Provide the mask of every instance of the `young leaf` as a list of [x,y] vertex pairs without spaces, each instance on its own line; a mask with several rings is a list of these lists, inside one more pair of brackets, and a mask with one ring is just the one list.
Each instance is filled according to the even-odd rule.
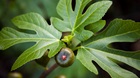
[[[140,70],[140,51],[135,52],[131,52],[119,50],[113,48],[108,46],[110,44],[116,42],[133,42],[139,39],[140,39],[140,23],[138,22],[139,23],[129,20],[114,19],[109,25],[108,28],[101,33],[96,36],[95,36],[83,43],[81,48],[78,51],[77,57],[85,67],[86,67],[93,72],[97,73],[95,68],[92,64],[91,62],[94,61],[101,67],[110,74],[112,78],[139,78],[136,75],[129,71],[122,68],[113,61],[112,60],[112,59],[117,60],[133,67],[139,70]],[[89,64],[87,63],[86,62],[86,61],[90,62]]]
[[49,57],[53,57],[64,45],[64,43],[59,40],[61,38],[62,34],[51,25],[49,26],[45,20],[44,21],[43,17],[38,14],[34,13],[29,13],[19,16],[16,17],[12,20],[13,22],[16,26],[17,27],[21,29],[30,30],[35,32],[35,34],[26,33],[17,31],[17,30],[7,27],[2,29],[0,32],[0,49],[3,50],[4,50],[16,44],[26,42],[36,42],[36,44],[21,54],[14,64],[12,68],[12,70],[13,70],[32,60],[40,58],[46,51],[47,50],[49,49]]
[[97,2],[93,4],[87,9],[85,13],[83,13],[85,6],[91,1],[89,0],[76,0],[76,6],[73,12],[73,9],[72,11],[71,0],[60,0],[57,7],[57,11],[59,15],[63,18],[63,20],[56,18],[52,18],[51,21],[52,19],[52,23],[59,31],[66,32],[71,32],[75,37],[81,41],[88,40],[86,39],[90,38],[93,34],[94,33],[88,30],[85,30],[84,27],[92,23],[94,23],[100,20],[104,15],[110,6],[111,6],[112,2],[110,1],[103,1]]

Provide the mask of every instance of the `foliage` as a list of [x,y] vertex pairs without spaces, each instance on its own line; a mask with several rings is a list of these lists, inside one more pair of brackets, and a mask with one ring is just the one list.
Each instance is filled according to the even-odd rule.
[[[76,0],[76,4],[74,10],[72,8],[71,4],[72,0],[60,0],[58,4],[57,9],[58,14],[63,18],[61,19],[54,17],[51,18],[51,25],[50,25],[45,21],[43,17],[36,13],[29,13],[18,16],[14,18],[13,18],[12,22],[14,23],[17,28],[34,32],[35,33],[31,33],[19,32],[18,30],[8,27],[3,28],[0,32],[0,50],[4,50],[16,44],[28,42],[37,42],[33,46],[28,49],[21,54],[13,65],[12,70],[14,70],[18,68],[28,62],[39,58],[43,56],[44,53],[48,50],[49,50],[48,55],[50,58],[54,56],[59,52],[61,48],[66,46],[73,49],[74,50],[78,50],[76,57],[85,67],[96,74],[98,74],[97,68],[93,65],[92,61],[94,61],[102,68],[109,73],[112,78],[138,78],[136,75],[131,72],[120,67],[114,60],[116,60],[122,62],[139,70],[140,70],[140,59],[139,55],[140,53],[139,51],[133,52],[125,51],[116,49],[112,47],[110,47],[110,44],[116,42],[133,42],[139,39],[140,39],[140,23],[129,20],[116,19],[112,21],[104,31],[100,32],[99,31],[104,27],[106,22],[102,18],[105,14],[113,2],[109,1],[100,1],[95,3],[91,5],[85,11],[85,8],[90,1],[91,0]],[[62,34],[62,32],[70,32],[70,35],[66,36],[62,39],[61,40]]]
[[[116,63],[112,61],[112,59],[117,60],[121,62],[125,63],[139,70],[140,70],[140,66],[139,68],[140,63],[139,52],[131,52],[131,53],[126,51],[122,51],[120,50],[114,49],[108,46],[110,44],[114,42],[131,42],[135,41],[140,38],[140,23],[137,23],[133,21],[129,20],[114,19],[109,25],[108,28],[101,33],[96,36],[93,36],[93,37],[82,44],[81,48],[78,49],[78,52],[77,57],[81,62],[86,67],[93,72],[97,73],[97,69],[95,67],[92,63],[91,61],[93,60],[100,66],[105,70],[112,76],[110,77],[123,78],[136,78],[136,75],[133,74],[119,67]],[[87,58],[84,58],[85,57]]]
[[[50,49],[49,56],[50,57],[54,56],[63,46],[64,44],[58,39],[60,39],[62,34],[58,31],[52,26],[49,26],[43,18],[39,15],[35,13],[28,13],[30,14],[21,15],[23,16],[18,16],[13,19],[13,22],[18,28],[23,29],[31,30],[37,33],[35,34],[31,34],[27,33],[19,32],[14,29],[7,27],[3,28],[0,34],[1,35],[0,39],[0,49],[6,49],[12,46],[13,45],[20,43],[27,42],[36,42],[36,44],[30,48],[25,51],[17,60],[13,66],[12,69],[13,70],[17,68],[31,60],[40,58],[46,51],[48,49]],[[34,18],[35,17],[37,18]],[[43,32],[40,32],[41,31]],[[54,45],[56,46],[53,46]]]

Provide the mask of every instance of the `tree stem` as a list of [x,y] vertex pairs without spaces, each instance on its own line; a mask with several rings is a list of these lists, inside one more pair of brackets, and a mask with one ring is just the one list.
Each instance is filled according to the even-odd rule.
[[41,74],[40,78],[46,78],[54,69],[58,67],[59,66],[55,63],[54,65],[47,70],[46,70]]

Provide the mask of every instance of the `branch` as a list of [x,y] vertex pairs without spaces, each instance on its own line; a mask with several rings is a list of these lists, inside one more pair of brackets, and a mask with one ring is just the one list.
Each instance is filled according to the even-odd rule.
[[46,78],[54,69],[58,67],[59,66],[55,63],[54,65],[47,70],[46,70],[41,74],[40,78]]

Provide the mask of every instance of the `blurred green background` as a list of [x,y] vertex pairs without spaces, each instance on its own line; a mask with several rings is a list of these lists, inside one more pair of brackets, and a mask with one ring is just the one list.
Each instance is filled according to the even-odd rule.
[[[15,28],[12,22],[11,21],[12,18],[18,15],[25,14],[23,13],[35,12],[40,14],[49,22],[50,17],[56,17],[60,18],[56,11],[56,6],[59,0],[0,0],[0,29],[7,26]],[[131,19],[136,21],[140,21],[140,0],[112,0],[113,2],[113,4],[109,10],[103,18],[103,19],[107,20],[107,24],[112,20],[116,18]],[[52,72],[47,78],[55,78],[55,77],[60,75],[64,75],[68,78],[110,78],[110,76],[95,63],[93,62],[97,67],[99,72],[99,75],[96,76],[95,74],[89,71],[77,60],[76,61],[72,66],[71,66],[67,68],[63,68],[59,67]],[[35,43],[22,43],[9,48],[9,49],[2,51],[0,49],[0,78],[7,78],[8,73],[11,72],[10,69],[14,62],[21,53],[28,48],[34,44]],[[31,61],[20,68],[14,71],[19,72],[23,75],[23,78],[38,78],[43,71],[45,69],[39,65],[34,61]],[[113,44],[115,48],[126,50],[135,50],[133,45],[138,42],[134,42],[136,43],[115,43]],[[135,73],[140,77],[140,71],[135,70],[135,69],[123,64],[120,64],[120,66],[126,69],[130,70]],[[48,67],[52,65],[54,63],[54,59],[52,59],[51,63],[50,61]],[[100,0],[92,0],[92,2],[95,2]],[[140,46],[139,42],[136,46]]]

